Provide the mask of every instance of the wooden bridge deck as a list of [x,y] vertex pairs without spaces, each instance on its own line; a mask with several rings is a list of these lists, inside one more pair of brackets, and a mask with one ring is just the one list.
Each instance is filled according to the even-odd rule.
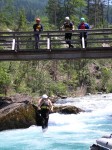
[[[77,30],[73,31],[72,42],[75,48],[66,48],[66,44],[64,38],[64,36],[65,32],[61,31],[46,31],[42,32],[40,43],[40,47],[38,50],[34,48],[35,43],[34,36],[34,32],[0,32],[0,60],[2,61],[6,60],[4,61],[15,60],[13,61],[20,60],[34,60],[61,59],[93,59],[108,58],[112,58],[112,46],[111,48],[112,42],[112,29],[102,29],[98,30],[87,30],[89,39],[88,37],[88,40],[87,38],[88,46],[86,49],[85,47],[81,48],[80,44],[79,33],[85,31],[81,30]],[[102,47],[103,44],[108,47]]]

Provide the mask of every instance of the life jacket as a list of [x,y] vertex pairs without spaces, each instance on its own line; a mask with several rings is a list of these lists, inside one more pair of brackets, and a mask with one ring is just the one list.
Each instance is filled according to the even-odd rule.
[[49,101],[44,100],[42,103],[41,108],[42,109],[50,109],[49,105]]
[[36,27],[36,29],[40,31],[42,28],[41,24],[37,24]]
[[81,23],[79,29],[86,29],[85,24],[86,23]]
[[43,28],[42,24],[34,24],[33,27],[34,31],[42,31],[43,29]]
[[67,31],[72,30],[73,26],[73,25],[70,21],[69,23],[65,22],[64,25],[65,31]]

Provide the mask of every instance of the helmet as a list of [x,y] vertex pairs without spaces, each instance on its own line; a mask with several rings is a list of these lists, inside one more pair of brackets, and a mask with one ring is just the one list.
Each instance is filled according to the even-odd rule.
[[81,18],[80,20],[81,22],[85,22],[85,18]]
[[69,17],[65,17],[65,21],[69,21],[71,19]]
[[42,94],[42,99],[47,99],[48,97],[45,93],[43,96]]
[[39,23],[40,22],[40,18],[36,18],[36,22]]

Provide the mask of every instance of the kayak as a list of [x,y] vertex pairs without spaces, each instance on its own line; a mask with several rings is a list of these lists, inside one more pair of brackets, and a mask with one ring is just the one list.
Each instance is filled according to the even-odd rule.
[[106,135],[96,140],[96,144],[93,144],[90,148],[90,150],[112,150],[112,134],[108,135]]

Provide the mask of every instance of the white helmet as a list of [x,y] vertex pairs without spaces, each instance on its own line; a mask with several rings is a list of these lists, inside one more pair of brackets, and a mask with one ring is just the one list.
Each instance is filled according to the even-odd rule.
[[48,97],[45,93],[43,96],[42,94],[42,99],[47,99]]
[[65,17],[65,21],[69,21],[71,19],[69,17]]

